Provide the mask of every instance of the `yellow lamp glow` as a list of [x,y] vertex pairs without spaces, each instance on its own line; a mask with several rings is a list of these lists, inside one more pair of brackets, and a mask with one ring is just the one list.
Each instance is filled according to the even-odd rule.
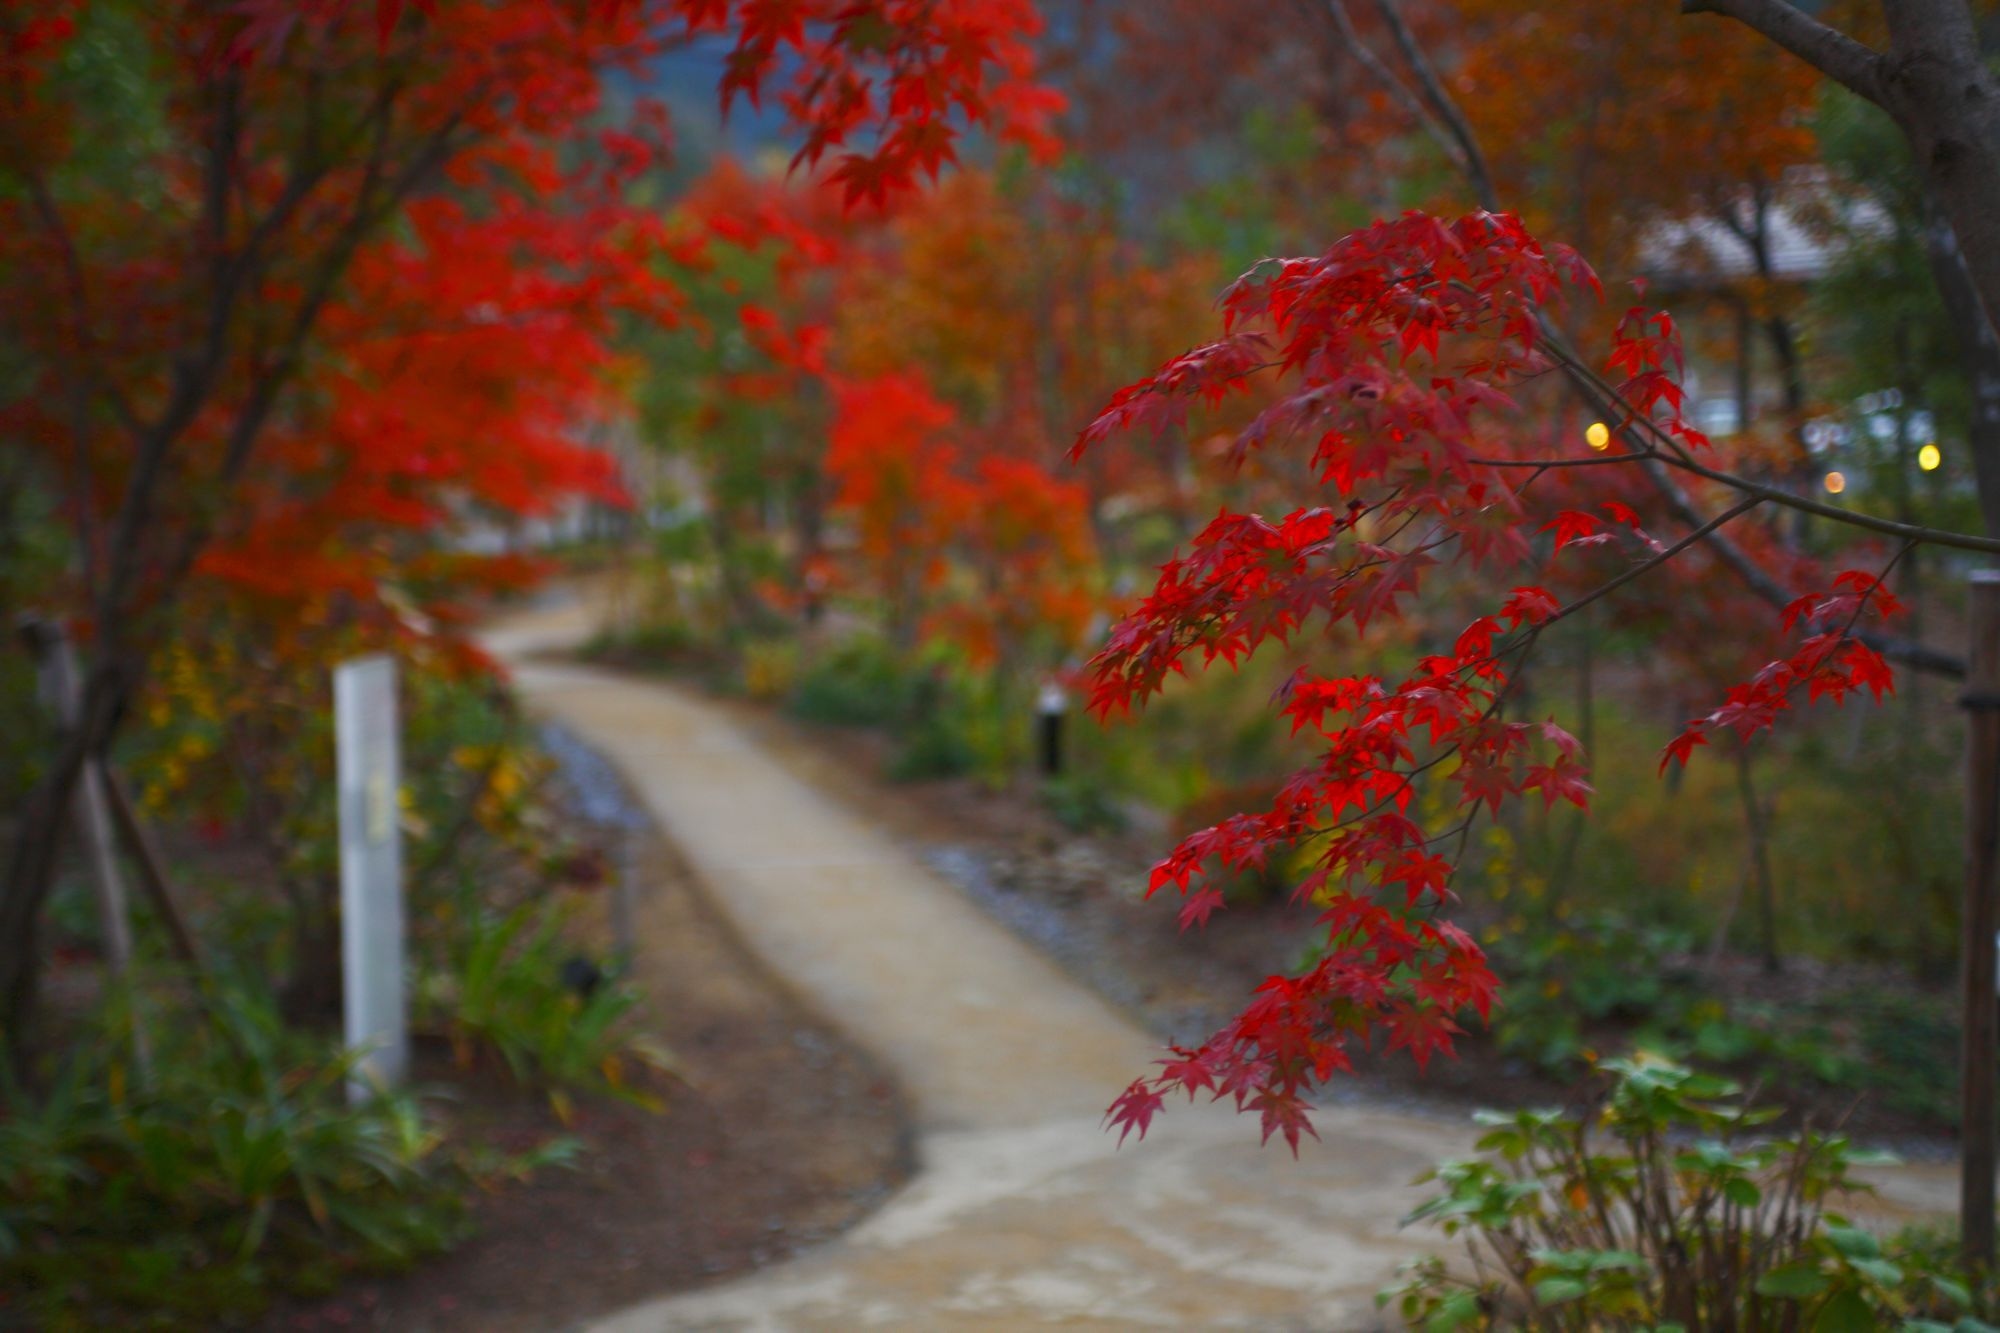
[[1826,491],[1831,494],[1839,494],[1845,490],[1847,483],[1843,473],[1836,471],[1830,471],[1824,477],[1823,484]]
[[1590,448],[1597,451],[1602,451],[1608,448],[1611,437],[1610,428],[1604,423],[1600,421],[1589,425],[1585,433],[1587,442]]
[[1917,461],[1920,469],[1927,472],[1936,470],[1941,464],[1942,458],[1941,451],[1935,443],[1926,443],[1920,449],[1917,456]]

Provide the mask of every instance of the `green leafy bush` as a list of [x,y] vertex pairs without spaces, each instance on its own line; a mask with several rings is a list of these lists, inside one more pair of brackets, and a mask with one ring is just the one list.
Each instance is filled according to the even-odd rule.
[[439,1133],[416,1097],[398,1092],[350,1108],[343,1095],[353,1058],[284,1030],[269,1000],[247,986],[216,989],[207,1023],[191,1014],[147,1024],[155,1046],[146,1078],[129,1065],[130,1018],[113,1006],[100,1013],[45,1085],[33,1093],[11,1081],[0,1088],[0,1290],[27,1294],[27,1316],[49,1328],[170,1326],[255,1311],[277,1290],[324,1292],[345,1270],[399,1268],[449,1243],[459,1233],[466,1176],[440,1148]]
[[1958,1028],[1949,997],[1880,986],[1849,987],[1830,997],[1813,1001],[1724,1003],[1693,961],[1693,936],[1670,925],[1645,922],[1613,910],[1515,915],[1486,933],[1486,947],[1505,990],[1491,1029],[1502,1050],[1525,1059],[1552,1076],[1573,1077],[1588,1064],[1592,1042],[1606,1040],[1712,1065],[1741,1066],[1779,1074],[1788,1082],[1866,1091],[1897,1110],[1926,1117],[1951,1114]]
[[922,679],[902,668],[886,643],[869,637],[852,637],[839,643],[800,673],[788,702],[789,711],[803,720],[830,725],[900,727],[910,722],[919,709],[925,687]]
[[980,765],[980,753],[958,718],[940,709],[926,715],[907,729],[888,771],[891,781],[910,782],[959,776],[975,771]]
[[563,927],[567,913],[559,900],[527,902],[502,915],[476,915],[465,924],[451,967],[426,979],[419,997],[419,1021],[444,1030],[462,1064],[471,1065],[485,1052],[497,1057],[519,1082],[545,1090],[557,1114],[568,1120],[575,1092],[609,1095],[653,1110],[660,1104],[641,1076],[648,1070],[671,1072],[677,1068],[669,1051],[632,1028],[627,1020],[642,996],[621,977],[594,974],[584,986],[565,976],[565,969],[578,960]]
[[1826,1208],[1865,1189],[1853,1169],[1888,1159],[1861,1151],[1845,1138],[1808,1131],[1778,1138],[1756,1134],[1775,1114],[1743,1105],[1735,1085],[1664,1060],[1605,1061],[1608,1086],[1586,1111],[1481,1112],[1477,1157],[1445,1162],[1426,1175],[1440,1190],[1410,1215],[1467,1240],[1474,1271],[1454,1271],[1439,1257],[1418,1261],[1380,1299],[1427,1333],[1474,1329],[1711,1331],[1843,1333],[1882,1329],[1992,1333],[1990,1300],[1954,1271],[1939,1246],[1907,1240],[1886,1244]]
[[1566,917],[1517,917],[1489,936],[1488,953],[1505,985],[1505,1003],[1494,1018],[1493,1032],[1503,1050],[1529,1059],[1546,1073],[1574,1074],[1584,1060],[1593,1024],[1622,1024],[1639,1042],[1659,1047],[1680,1034],[1685,1010],[1703,995],[1695,972],[1682,961],[1694,943],[1689,935],[1670,927],[1637,921],[1610,910],[1577,913]]
[[1101,779],[1094,775],[1071,773],[1045,779],[1041,788],[1042,802],[1059,823],[1071,831],[1079,833],[1122,831],[1127,825],[1127,817]]

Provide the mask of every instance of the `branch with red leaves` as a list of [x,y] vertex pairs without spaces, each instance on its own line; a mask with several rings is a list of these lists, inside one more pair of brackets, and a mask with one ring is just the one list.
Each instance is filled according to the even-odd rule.
[[[1297,445],[1325,499],[1277,519],[1224,512],[1163,567],[1152,593],[1115,627],[1093,665],[1092,709],[1104,716],[1143,706],[1171,676],[1239,662],[1262,645],[1362,630],[1419,599],[1432,572],[1450,566],[1498,577],[1536,571],[1401,680],[1297,672],[1278,693],[1277,709],[1321,748],[1263,810],[1242,813],[1187,838],[1154,869],[1148,893],[1171,887],[1182,897],[1182,925],[1199,926],[1224,904],[1215,877],[1261,866],[1281,848],[1309,846],[1312,860],[1293,900],[1316,909],[1318,960],[1297,975],[1268,978],[1239,1016],[1197,1048],[1179,1048],[1113,1103],[1111,1123],[1142,1135],[1171,1093],[1227,1097],[1293,1146],[1311,1129],[1311,1092],[1374,1043],[1423,1063],[1452,1049],[1463,1015],[1488,1016],[1496,982],[1474,941],[1442,917],[1454,901],[1450,851],[1479,816],[1534,796],[1587,809],[1592,794],[1581,744],[1558,724],[1505,717],[1511,683],[1539,638],[1562,619],[1676,562],[1769,497],[1749,493],[1669,547],[1653,540],[1615,490],[1578,504],[1602,472],[1550,451],[1522,425],[1513,394],[1561,359],[1548,345],[1546,313],[1570,292],[1599,290],[1590,269],[1568,249],[1540,244],[1512,217],[1480,212],[1450,222],[1412,213],[1345,237],[1324,255],[1260,265],[1225,293],[1223,336],[1120,392],[1078,440],[1078,452],[1138,428],[1182,427],[1192,411],[1255,390],[1269,401],[1232,443],[1235,458]],[[1894,613],[1882,573],[1837,573],[1828,591],[1792,600],[1781,630],[1805,635],[1668,747],[1681,758],[1718,727],[1747,736],[1772,725],[1794,691],[1835,701],[1892,687],[1883,660],[1856,637],[1858,621]],[[1646,432],[1645,457],[1685,465],[1709,446],[1680,416],[1677,334],[1665,313],[1634,309],[1621,324],[1608,359],[1627,433]],[[1431,828],[1416,797],[1429,784],[1457,814]],[[1547,499],[1530,489],[1553,470],[1568,481]],[[1552,577],[1587,588],[1564,604],[1548,587]],[[1622,551],[1628,563],[1606,577],[1599,562]]]

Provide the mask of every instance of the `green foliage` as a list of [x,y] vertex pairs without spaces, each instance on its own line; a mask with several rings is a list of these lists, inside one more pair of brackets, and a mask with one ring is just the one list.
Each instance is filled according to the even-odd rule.
[[1098,778],[1086,774],[1067,773],[1044,780],[1041,787],[1042,803],[1064,828],[1076,833],[1123,832],[1128,822],[1125,813]]
[[107,1005],[35,1093],[10,1082],[0,1094],[0,1288],[28,1295],[28,1313],[52,1328],[199,1324],[259,1309],[274,1291],[323,1292],[350,1269],[397,1269],[449,1243],[459,1233],[468,1172],[441,1149],[439,1130],[416,1097],[397,1092],[349,1108],[343,1095],[353,1059],[283,1028],[267,998],[251,985],[216,987],[203,1014],[181,1013],[171,1022],[149,1001],[147,1029],[155,1045],[147,1078],[130,1065],[131,1010]]
[[1500,1047],[1555,1075],[1573,1075],[1584,1061],[1593,1029],[1616,1024],[1635,1042],[1657,1048],[1684,1037],[1705,994],[1686,958],[1694,943],[1688,934],[1668,926],[1641,923],[1613,910],[1530,917],[1516,916],[1489,935],[1488,954],[1506,989],[1492,1027]]
[[[1781,956],[1890,963],[1919,976],[1948,971],[1956,957],[1956,917],[1963,804],[1952,784],[1955,760],[1939,699],[1919,682],[1902,682],[1903,696],[1878,709],[1808,715],[1780,746],[1755,747],[1755,783],[1769,812],[1769,850],[1775,881],[1777,939]],[[1596,792],[1588,820],[1572,809],[1526,812],[1507,826],[1508,845],[1468,858],[1459,878],[1462,893],[1507,912],[1614,909],[1636,920],[1669,925],[1707,942],[1724,917],[1733,918],[1728,943],[1742,951],[1761,945],[1755,884],[1749,883],[1745,818],[1734,770],[1728,761],[1692,765],[1668,783],[1659,776],[1661,732],[1656,721],[1599,698],[1595,708],[1589,759]],[[1619,643],[1618,656],[1636,658],[1648,650],[1642,637]]]
[[1477,1157],[1445,1162],[1424,1177],[1440,1188],[1409,1216],[1469,1242],[1474,1272],[1455,1272],[1435,1257],[1409,1265],[1400,1284],[1381,1293],[1411,1326],[1437,1331],[1512,1328],[1557,1331],[1603,1329],[1696,1330],[1992,1330],[1993,1303],[1953,1268],[1942,1247],[1919,1237],[1885,1243],[1825,1209],[1829,1202],[1867,1190],[1854,1169],[1888,1160],[1858,1149],[1845,1138],[1809,1132],[1777,1138],[1758,1134],[1773,1114],[1744,1106],[1735,1085],[1659,1059],[1606,1061],[1607,1086],[1586,1111],[1481,1112]]
[[[467,1126],[452,1137],[417,1096],[395,1093],[350,1109],[342,1092],[352,1065],[325,1037],[283,1025],[268,981],[298,957],[293,911],[269,881],[191,877],[200,887],[196,920],[219,971],[198,993],[183,979],[147,989],[143,1011],[154,1048],[147,1081],[130,1066],[130,1015],[112,1007],[63,1040],[52,1074],[0,1097],[0,1290],[37,1292],[28,1315],[52,1327],[210,1326],[253,1313],[278,1292],[322,1293],[351,1271],[401,1267],[455,1239],[469,1190],[574,1155],[576,1143],[560,1139],[526,1156],[499,1153]],[[406,781],[400,805],[409,845],[409,935],[418,1019],[450,1034],[469,1060],[490,1056],[567,1113],[573,1096],[602,1095],[652,1102],[642,1071],[670,1063],[665,1052],[631,1030],[638,993],[615,977],[582,996],[562,983],[572,950],[557,885],[588,876],[578,849],[546,797],[551,761],[527,736],[509,702],[485,678],[415,669],[404,672]],[[281,811],[278,872],[313,882],[332,872],[324,725],[309,716],[288,734],[285,724],[310,711],[319,685],[239,671],[241,660],[213,653],[200,664],[177,658],[162,687],[175,706],[138,743],[165,809]],[[213,754],[227,725],[258,766],[232,773]],[[56,896],[77,914],[59,933],[88,937],[96,928],[82,893]],[[246,829],[240,848],[275,830]],[[142,954],[158,955],[157,941],[144,932]],[[272,693],[241,701],[254,686]]]
[[1593,1045],[1613,1044],[1774,1075],[1782,1082],[1864,1091],[1901,1112],[1929,1118],[1949,1114],[1954,1101],[1957,1026],[1949,997],[1880,986],[1846,988],[1832,996],[1808,1001],[1723,1003],[1692,958],[1693,939],[1686,931],[1607,910],[1513,916],[1487,932],[1486,948],[1504,988],[1491,1030],[1501,1049],[1560,1079],[1574,1077],[1587,1065]]
[[806,721],[828,725],[897,728],[907,725],[917,713],[929,682],[902,667],[886,642],[876,638],[858,636],[843,640],[812,662],[800,675],[787,704],[789,712]]
[[930,710],[907,729],[887,773],[892,781],[909,782],[961,776],[980,768],[980,755],[973,740],[960,720],[943,710]]
[[866,636],[844,640],[803,670],[786,706],[794,715],[819,724],[880,728],[900,742],[888,770],[892,781],[917,781],[958,776],[973,772],[1005,773],[1008,755],[1004,733],[1007,713],[999,695],[938,659],[914,665],[901,662],[886,642]]
[[559,899],[525,903],[504,914],[476,914],[463,926],[450,968],[425,979],[417,1006],[420,1021],[444,1030],[463,1064],[471,1064],[483,1054],[495,1055],[519,1082],[545,1090],[558,1114],[569,1119],[573,1093],[608,1095],[656,1110],[660,1100],[639,1078],[645,1070],[673,1071],[673,1057],[654,1040],[631,1029],[629,1018],[642,996],[619,976],[599,977],[586,995],[565,982],[564,966],[577,956],[564,928],[567,915]]
[[622,667],[670,672],[688,671],[711,677],[718,674],[726,659],[717,637],[681,616],[650,616],[623,628],[604,627],[579,648],[580,655],[588,659],[608,662]]

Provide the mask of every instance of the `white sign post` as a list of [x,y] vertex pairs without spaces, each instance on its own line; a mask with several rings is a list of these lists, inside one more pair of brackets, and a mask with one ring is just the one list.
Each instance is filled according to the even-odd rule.
[[401,1082],[408,1066],[407,1005],[405,991],[405,934],[400,835],[398,731],[395,664],[391,658],[381,655],[350,660],[335,667],[334,680],[345,1034],[349,1047],[364,1051],[347,1091],[352,1103]]

